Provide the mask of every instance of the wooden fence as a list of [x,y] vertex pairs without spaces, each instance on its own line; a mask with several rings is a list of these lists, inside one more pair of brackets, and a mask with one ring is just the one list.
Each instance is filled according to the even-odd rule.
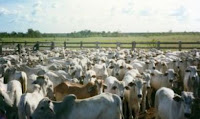
[[22,42],[16,42],[12,41],[14,42],[0,42],[0,54],[2,54],[3,50],[3,48],[10,47],[12,46],[16,48],[17,43],[23,45],[21,46],[33,48],[33,46],[37,43],[38,45],[38,49],[47,48],[52,50],[53,49],[56,47],[73,48],[102,48],[100,47],[109,48],[117,48],[117,47],[130,49],[134,50],[135,48],[144,49],[149,49],[153,48],[160,49],[176,49],[180,51],[184,49],[192,49],[197,48],[195,49],[200,49],[200,42],[180,42],[182,41],[176,42],[159,42],[161,41],[155,42],[134,42],[136,41],[130,42],[82,42],[84,41],[78,42],[39,42],[26,42],[28,41]]

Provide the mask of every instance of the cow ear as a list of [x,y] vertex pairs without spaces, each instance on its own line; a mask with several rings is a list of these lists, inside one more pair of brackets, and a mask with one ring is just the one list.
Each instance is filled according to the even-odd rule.
[[154,76],[156,74],[152,73],[151,72],[151,76]]
[[117,86],[113,86],[112,88],[113,90],[117,89]]
[[33,84],[38,84],[37,80],[36,80],[31,83]]
[[130,70],[133,68],[129,67],[126,69]]
[[175,94],[173,100],[177,102],[183,101],[182,100],[181,96],[177,95],[179,94]]
[[135,82],[131,82],[127,85],[130,86],[131,86],[131,87],[137,84],[133,83]]
[[106,89],[107,89],[107,85],[105,84],[103,84],[103,88]]
[[50,111],[54,114],[55,114],[55,112],[53,108],[53,106],[51,100],[48,100],[47,102],[49,106]]

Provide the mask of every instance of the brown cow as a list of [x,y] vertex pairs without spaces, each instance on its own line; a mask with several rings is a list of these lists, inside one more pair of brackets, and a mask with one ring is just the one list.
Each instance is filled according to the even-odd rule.
[[65,96],[71,94],[72,94],[76,95],[77,99],[82,99],[94,96],[99,94],[102,93],[103,88],[103,84],[102,80],[97,80],[94,82],[90,82],[87,84],[83,85],[75,83],[74,83],[67,81],[63,82],[54,88],[56,100],[58,101],[62,101]]

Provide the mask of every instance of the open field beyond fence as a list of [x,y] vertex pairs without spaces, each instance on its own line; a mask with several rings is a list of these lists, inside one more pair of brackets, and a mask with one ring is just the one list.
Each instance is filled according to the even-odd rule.
[[45,48],[52,49],[56,47],[75,48],[96,48],[103,47],[107,48],[109,47],[114,48],[118,47],[125,48],[131,48],[129,49],[138,48],[142,48],[147,49],[151,48],[164,49],[177,49],[175,50],[190,49],[196,48],[200,49],[200,35],[189,35],[185,34],[187,35],[173,35],[153,36],[141,36],[121,37],[98,37],[78,38],[67,38],[61,37],[41,38],[1,38],[1,43],[3,47],[14,47],[19,43],[28,47],[32,47],[36,42],[40,42],[40,49]]

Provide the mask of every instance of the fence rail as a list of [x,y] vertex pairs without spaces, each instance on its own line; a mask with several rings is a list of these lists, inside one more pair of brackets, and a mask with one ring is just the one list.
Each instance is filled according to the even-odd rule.
[[98,48],[102,47],[107,48],[115,48],[119,47],[122,48],[126,48],[134,50],[135,48],[148,49],[152,48],[161,49],[176,49],[182,51],[180,50],[187,49],[191,49],[195,48],[200,49],[200,42],[180,42],[182,41],[174,42],[159,42],[161,41],[155,42],[134,42],[136,41],[130,42],[82,42],[84,41],[78,42],[38,42],[28,42],[26,41],[22,42],[18,42],[12,41],[14,42],[0,42],[0,54],[2,54],[4,46],[5,47],[14,46],[16,49],[16,45],[19,44],[25,47],[34,47],[36,43],[37,45],[38,43],[38,49],[41,48],[46,48],[53,49],[56,47],[73,48]]

